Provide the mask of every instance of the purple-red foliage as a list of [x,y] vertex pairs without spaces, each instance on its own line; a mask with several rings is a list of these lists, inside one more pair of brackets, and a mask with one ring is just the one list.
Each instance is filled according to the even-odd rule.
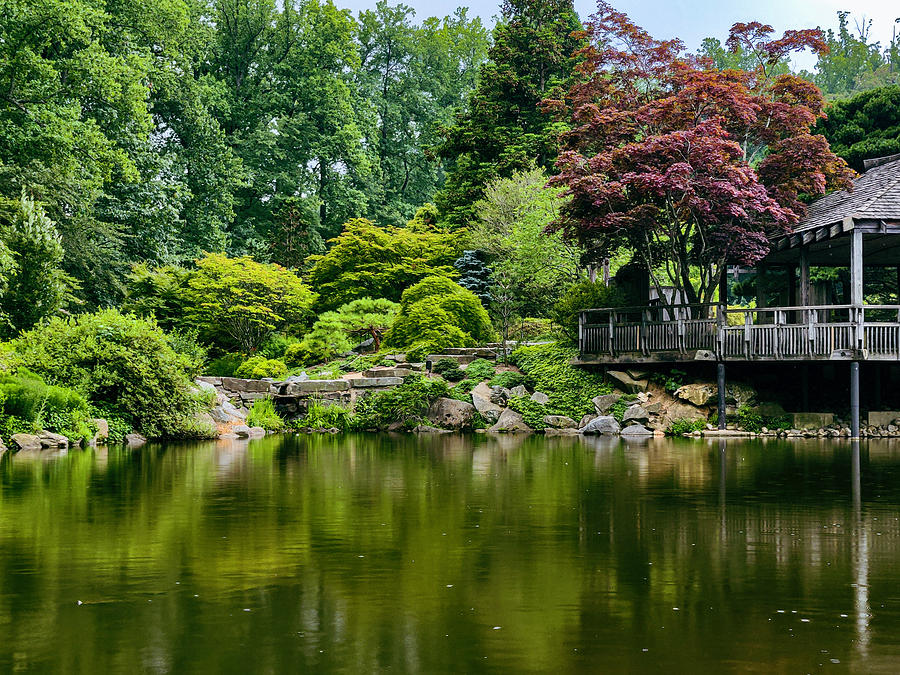
[[[814,85],[792,75],[772,75],[773,67],[792,52],[808,48],[821,53],[826,47],[820,30],[787,31],[780,39],[772,39],[772,27],[756,22],[734,24],[727,45],[754,54],[759,65],[751,71],[707,69],[698,59],[686,56],[680,40],[658,41],[602,0],[585,26],[586,45],[579,53],[576,82],[564,99],[544,102],[545,109],[568,118],[572,129],[563,136],[563,148],[557,163],[560,173],[552,181],[572,197],[558,226],[584,242],[610,247],[626,243],[651,272],[665,266],[669,281],[683,289],[691,303],[711,300],[719,271],[726,261],[751,265],[767,255],[769,236],[786,231],[806,213],[802,198],[849,186],[853,171],[831,151],[825,138],[811,133],[812,126],[824,115],[824,98]],[[697,288],[690,280],[690,266],[700,269],[701,281]]]

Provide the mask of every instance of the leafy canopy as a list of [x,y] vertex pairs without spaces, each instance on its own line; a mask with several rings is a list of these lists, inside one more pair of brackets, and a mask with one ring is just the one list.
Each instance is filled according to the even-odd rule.
[[457,245],[452,237],[431,228],[415,229],[389,226],[381,227],[365,219],[354,219],[347,222],[342,233],[330,242],[331,246],[327,253],[310,257],[311,266],[309,273],[310,282],[319,294],[319,306],[323,309],[334,309],[353,300],[368,297],[399,301],[403,291],[423,278],[436,275],[455,278],[456,272],[451,266],[457,255]]
[[250,353],[262,344],[273,332],[307,322],[316,296],[295,273],[276,264],[257,263],[248,257],[230,258],[223,254],[211,253],[196,261],[198,271],[189,278],[194,317],[208,330],[223,329],[245,353]]
[[791,75],[775,73],[786,54],[805,48],[825,49],[819,30],[790,31],[774,40],[771,27],[755,22],[733,25],[726,45],[752,55],[756,64],[752,70],[706,70],[684,54],[680,40],[657,41],[604,1],[585,29],[589,41],[578,69],[579,79],[564,99],[546,103],[568,116],[573,125],[558,163],[561,173],[553,182],[566,188],[571,201],[563,207],[560,224],[568,234],[609,253],[622,243],[632,250],[663,298],[662,285],[673,284],[690,303],[710,302],[725,261],[752,264],[768,253],[768,233],[784,232],[806,212],[801,197],[848,186],[853,172],[830,149],[825,138],[810,131],[825,107],[822,95],[813,84]]

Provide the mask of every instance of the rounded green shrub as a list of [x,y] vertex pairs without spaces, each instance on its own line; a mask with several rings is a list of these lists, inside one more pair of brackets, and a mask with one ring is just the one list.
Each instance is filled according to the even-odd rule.
[[21,364],[50,384],[72,388],[86,397],[92,405],[114,411],[148,437],[178,436],[193,422],[200,405],[193,395],[192,378],[198,374],[198,364],[174,349],[168,337],[152,319],[143,319],[108,309],[76,317],[55,318],[38,328],[25,333],[14,342]]
[[240,378],[253,379],[271,378],[276,379],[281,379],[286,377],[288,370],[287,366],[283,361],[275,359],[266,359],[264,356],[258,355],[250,358],[243,362],[236,372],[236,376]]
[[[400,313],[386,337],[388,344],[408,351],[419,343],[431,343],[434,354],[448,347],[471,346],[494,339],[494,333],[487,313],[477,296],[447,278],[441,277],[427,277],[404,292],[401,301]],[[417,354],[427,351],[424,347],[415,348]]]

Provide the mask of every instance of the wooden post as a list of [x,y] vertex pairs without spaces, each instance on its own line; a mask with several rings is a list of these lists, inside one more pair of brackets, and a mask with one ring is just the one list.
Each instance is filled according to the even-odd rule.
[[858,307],[863,305],[863,232],[855,227],[851,232],[851,255],[850,266],[851,288],[851,294],[850,304]]
[[[800,247],[799,268],[799,279],[800,291],[799,304],[804,308],[810,306],[810,278],[809,251],[807,246]],[[794,319],[795,323],[799,323],[799,316]]]
[[[767,266],[761,263],[757,265],[756,288],[757,301],[756,303],[758,308],[767,308],[767,298],[765,290],[765,279],[767,270]],[[900,268],[898,268],[898,274],[900,274]]]
[[728,301],[728,280],[727,276],[728,272],[728,266],[723,264],[718,281],[719,291],[719,304],[727,307]]
[[788,277],[788,306],[797,306],[797,289],[796,268],[795,264],[786,266]]
[[723,361],[717,362],[717,387],[718,427],[721,431],[726,428],[726,402],[725,365]]
[[859,376],[859,361],[854,361],[850,363],[850,396],[851,438],[856,439],[860,438],[860,399]]

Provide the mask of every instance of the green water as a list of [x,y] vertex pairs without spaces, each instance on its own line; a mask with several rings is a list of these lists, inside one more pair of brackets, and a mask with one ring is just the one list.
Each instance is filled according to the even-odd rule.
[[891,443],[831,443],[655,441],[631,445],[615,440],[529,437],[291,436],[191,445],[148,446],[141,450],[75,451],[65,455],[5,455],[0,462],[0,671],[120,673],[381,672],[898,672],[900,662],[900,445]]

